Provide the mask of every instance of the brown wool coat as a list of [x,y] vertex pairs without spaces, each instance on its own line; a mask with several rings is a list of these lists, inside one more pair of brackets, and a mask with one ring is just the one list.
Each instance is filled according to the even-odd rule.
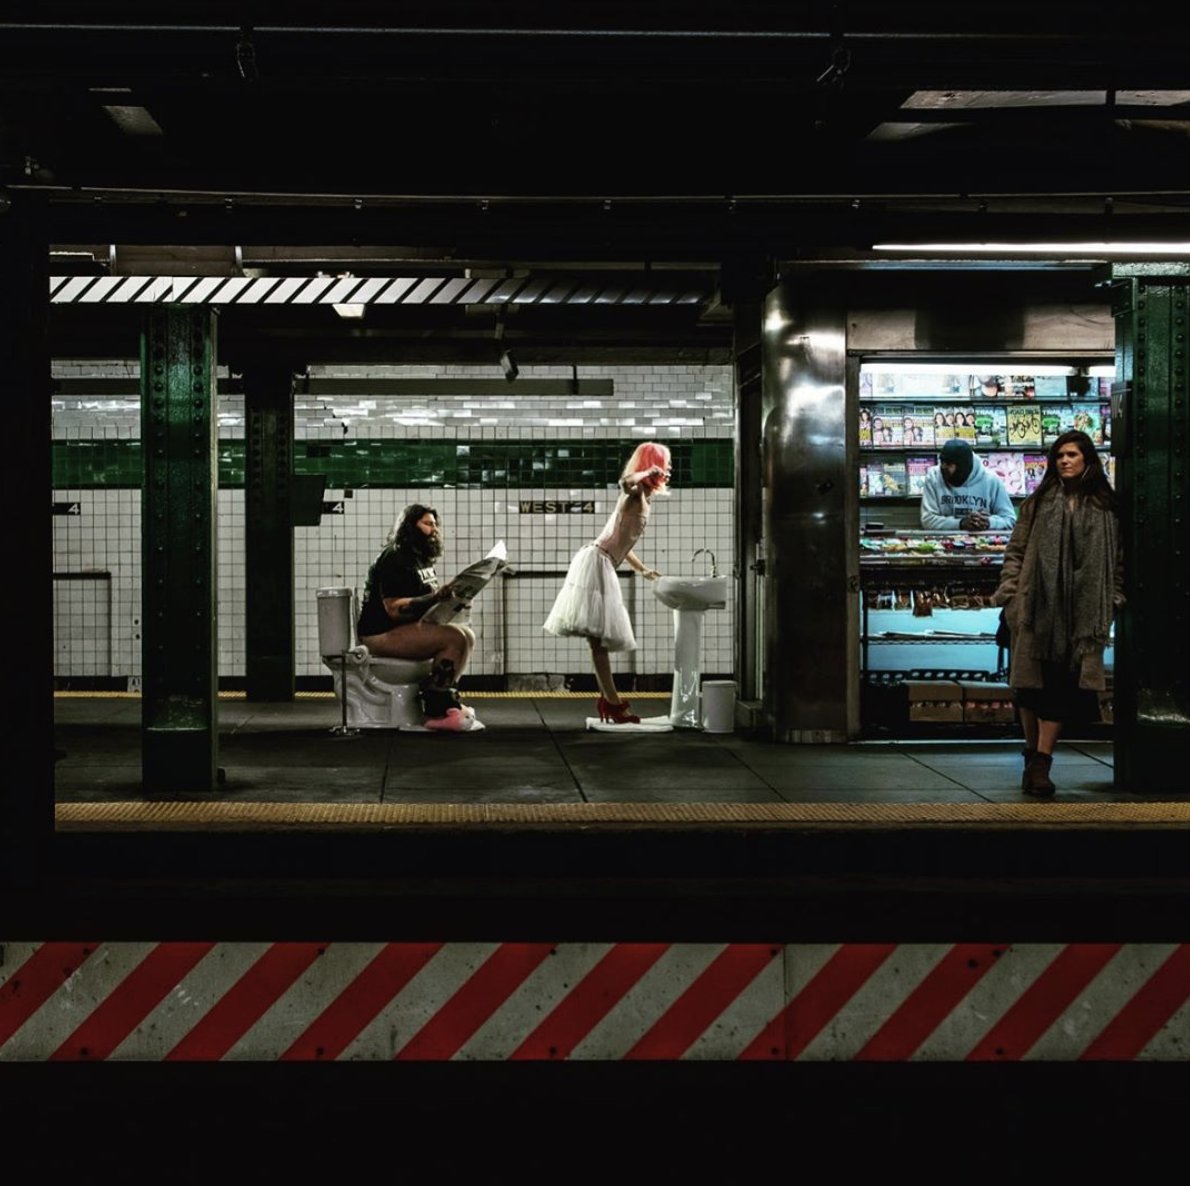
[[[1039,688],[1043,686],[1041,662],[1035,656],[1032,630],[1022,624],[1034,584],[1034,574],[1039,561],[1039,549],[1032,531],[1036,507],[1036,499],[1030,498],[1024,503],[1006,549],[999,584],[992,598],[993,605],[1005,606],[1005,617],[1012,636],[1010,656],[1009,684],[1014,688]],[[1106,685],[1103,647],[1085,655],[1080,664],[1078,686],[1084,689],[1102,691]],[[1117,549],[1113,602],[1118,606],[1124,603],[1122,550]]]

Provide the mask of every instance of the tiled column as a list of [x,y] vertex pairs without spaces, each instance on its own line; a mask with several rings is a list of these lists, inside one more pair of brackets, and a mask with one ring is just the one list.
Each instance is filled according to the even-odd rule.
[[245,490],[246,665],[246,692],[249,700],[288,701],[294,696],[294,558],[292,504],[293,446],[293,372],[287,368],[247,364],[244,369],[246,427]]

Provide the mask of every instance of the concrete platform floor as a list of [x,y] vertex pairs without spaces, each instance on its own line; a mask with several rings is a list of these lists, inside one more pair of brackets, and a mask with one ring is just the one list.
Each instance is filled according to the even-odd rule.
[[[216,797],[227,803],[413,804],[1008,804],[1035,803],[1020,792],[1020,740],[918,740],[793,747],[743,733],[709,734],[696,731],[619,735],[585,729],[595,704],[590,696],[565,693],[465,695],[487,727],[477,734],[445,735],[371,730],[341,737],[333,731],[341,720],[339,704],[328,694],[307,694],[287,703],[258,703],[234,696],[220,696],[218,762],[225,777]],[[55,697],[56,797],[59,804],[176,799],[184,796],[144,795],[141,766],[141,703],[136,695],[60,693]],[[1062,742],[1053,766],[1057,803],[1190,801],[1185,783],[1146,788],[1139,794],[1113,786],[1113,747],[1109,741]],[[633,698],[643,716],[660,715],[669,708],[666,694]]]

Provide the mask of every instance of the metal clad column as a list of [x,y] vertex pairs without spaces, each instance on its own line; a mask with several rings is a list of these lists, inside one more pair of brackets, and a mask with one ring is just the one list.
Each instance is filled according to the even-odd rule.
[[1121,496],[1121,537],[1125,554],[1127,603],[1118,618],[1113,704],[1116,737],[1115,784],[1122,790],[1139,791],[1170,786],[1171,772],[1183,770],[1190,759],[1190,556],[1187,511],[1190,495],[1187,449],[1190,439],[1188,348],[1190,337],[1190,266],[1167,265],[1117,265],[1112,271],[1117,338],[1116,385],[1113,394],[1113,452],[1117,457],[1117,480]]
[[293,700],[295,681],[294,642],[294,539],[292,515],[293,427],[293,373],[289,368],[248,366],[243,370],[246,411],[245,520],[246,579],[246,692],[248,700],[283,701]]
[[846,741],[857,719],[855,632],[851,625],[856,595],[849,584],[847,496],[853,477],[847,466],[845,378],[846,317],[841,307],[832,307],[816,284],[814,309],[800,307],[789,284],[779,285],[769,296],[764,309],[763,340],[765,531],[766,703],[776,741],[793,743]]
[[762,345],[760,338],[762,299],[759,295],[733,302],[735,394],[735,571],[737,578],[735,668],[741,703],[762,700],[763,676],[763,647],[758,634],[763,622],[763,484],[761,436],[763,419],[762,392]]
[[8,632],[11,669],[7,679],[5,729],[11,740],[7,785],[0,793],[0,879],[24,881],[34,876],[54,829],[53,722],[54,631],[52,577],[53,562],[52,519],[44,513],[44,501],[52,490],[52,434],[51,375],[48,342],[48,244],[41,200],[25,195],[10,196],[0,191],[0,370],[7,388],[6,426],[11,438],[7,461],[10,498],[14,500],[7,521],[6,555],[9,561]]
[[215,545],[217,474],[215,419],[215,315],[209,308],[159,305],[146,314],[141,351],[142,433],[145,467],[142,500],[143,542],[143,683],[142,698],[143,779],[145,791],[209,791],[215,787],[217,771],[216,549]]

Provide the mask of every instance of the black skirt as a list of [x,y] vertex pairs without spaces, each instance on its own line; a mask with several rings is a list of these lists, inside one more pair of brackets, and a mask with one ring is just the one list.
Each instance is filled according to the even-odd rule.
[[1065,663],[1041,661],[1043,686],[1039,688],[1019,688],[1014,690],[1017,706],[1032,711],[1039,719],[1060,722],[1066,725],[1093,723],[1100,717],[1098,692],[1078,687],[1078,672]]

